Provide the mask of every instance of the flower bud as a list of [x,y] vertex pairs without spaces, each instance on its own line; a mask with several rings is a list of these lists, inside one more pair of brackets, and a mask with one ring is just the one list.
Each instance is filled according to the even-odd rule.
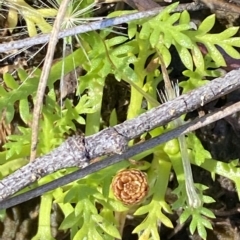
[[123,170],[117,173],[112,182],[112,189],[115,197],[123,203],[127,205],[131,205],[139,203],[146,196],[148,192],[148,185],[147,178],[146,174],[139,170],[133,169],[126,169],[128,170]]

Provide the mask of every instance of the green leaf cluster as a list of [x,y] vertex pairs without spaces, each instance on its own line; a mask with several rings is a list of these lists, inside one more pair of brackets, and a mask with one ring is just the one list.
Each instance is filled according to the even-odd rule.
[[[86,178],[78,181],[72,184],[69,190],[65,191],[64,194],[60,194],[56,200],[62,208],[64,215],[66,216],[59,229],[67,230],[65,229],[71,229],[71,233],[72,239],[85,239],[83,238],[92,239],[121,239],[120,233],[119,233],[116,220],[114,216],[114,211],[125,211],[127,208],[117,201],[113,199],[110,190],[110,186],[111,180],[116,171],[118,171],[123,168],[125,168],[130,165],[126,160],[120,163],[106,169],[104,169],[95,174],[90,175]],[[72,203],[77,204],[69,213],[69,209],[64,210],[64,206]],[[103,206],[99,208],[96,206]]]
[[[110,29],[81,35],[81,42],[85,49],[79,48],[63,60],[53,65],[48,81],[48,91],[45,96],[40,123],[38,154],[45,154],[65,140],[63,136],[76,128],[75,122],[81,125],[85,125],[85,134],[89,135],[98,132],[102,124],[101,113],[101,106],[106,77],[113,74],[118,81],[123,80],[130,85],[131,94],[127,118],[130,119],[151,108],[158,105],[156,87],[162,80],[160,69],[159,52],[163,57],[164,62],[167,67],[172,60],[170,47],[175,47],[186,69],[183,73],[187,80],[180,83],[184,93],[205,83],[207,78],[219,76],[218,67],[227,65],[223,57],[222,50],[234,58],[240,58],[239,54],[234,47],[239,47],[240,39],[234,36],[238,29],[230,28],[218,34],[209,33],[215,22],[215,16],[212,15],[205,19],[198,28],[193,24],[187,11],[172,14],[171,11],[177,6],[175,2],[153,18],[129,23],[127,35],[110,33]],[[187,201],[185,185],[185,178],[178,144],[175,139],[133,158],[141,161],[146,156],[152,154],[154,160],[144,168],[148,174],[150,190],[148,198],[142,205],[134,208],[124,206],[113,198],[110,188],[112,178],[118,170],[129,167],[130,163],[126,161],[109,167],[87,177],[42,196],[40,208],[39,229],[35,239],[50,239],[50,207],[53,201],[58,203],[64,214],[65,218],[60,228],[66,230],[71,229],[71,239],[120,239],[119,226],[114,214],[118,212],[133,211],[135,216],[144,215],[146,219],[135,228],[134,233],[138,234],[140,239],[160,239],[158,229],[159,224],[163,224],[169,227],[173,227],[171,222],[166,213],[171,214],[172,209],[183,209],[180,219],[181,223],[192,217],[190,227],[191,234],[196,230],[202,238],[206,240],[206,228],[211,229],[211,223],[209,219],[215,217],[204,205],[199,208],[189,208]],[[11,123],[17,110],[24,126],[18,128],[19,132],[9,136],[9,142],[5,145],[6,151],[0,154],[1,160],[1,172],[3,177],[13,170],[9,164],[19,159],[20,167],[26,162],[24,158],[29,154],[31,130],[30,125],[32,118],[32,107],[29,103],[34,103],[41,70],[37,69],[29,77],[26,71],[19,69],[17,81],[9,74],[4,74],[4,85],[0,87],[0,111],[5,113],[6,121]],[[239,172],[235,161],[229,164],[213,160],[194,134],[189,134],[187,140],[192,163],[197,165],[212,173],[213,178],[216,173],[227,177],[235,181],[240,196],[240,189]],[[60,107],[53,84],[60,78],[63,66],[65,74],[73,70],[75,66],[81,66],[86,73],[78,79],[77,95],[80,99],[75,105],[71,99],[64,100],[64,107]],[[171,169],[175,172],[179,186],[173,193],[178,200],[172,205],[165,200]],[[39,184],[45,183],[74,170],[70,169],[64,171],[60,171],[40,180]],[[203,203],[209,203],[214,200],[204,194],[205,186],[198,186],[198,191]],[[148,134],[152,137],[157,136],[170,129],[159,127]],[[112,123],[117,123],[117,117],[113,109],[112,116]],[[207,54],[201,51],[200,44],[206,48]],[[112,15],[124,14],[125,12],[116,13]],[[146,135],[140,137],[144,139]]]

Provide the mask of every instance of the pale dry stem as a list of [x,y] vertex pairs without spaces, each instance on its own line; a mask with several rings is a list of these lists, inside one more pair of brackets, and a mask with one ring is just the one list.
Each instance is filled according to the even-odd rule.
[[39,119],[42,106],[43,99],[47,82],[51,67],[55,49],[56,45],[58,41],[58,34],[60,30],[62,22],[62,18],[63,19],[68,6],[68,4],[70,0],[63,0],[60,6],[57,17],[55,21],[53,26],[53,30],[50,36],[48,48],[45,61],[43,67],[37,92],[36,103],[35,101],[33,116],[32,129],[31,148],[30,161],[34,161],[36,157],[36,153],[37,147],[38,137]]

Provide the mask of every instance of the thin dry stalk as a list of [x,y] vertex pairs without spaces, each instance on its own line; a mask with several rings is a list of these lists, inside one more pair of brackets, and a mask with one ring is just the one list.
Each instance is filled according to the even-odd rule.
[[34,161],[36,157],[36,153],[37,147],[38,137],[39,119],[42,106],[43,99],[47,83],[48,78],[51,68],[53,58],[56,45],[58,41],[58,35],[60,30],[61,24],[67,9],[70,0],[63,0],[61,3],[56,19],[53,26],[53,30],[50,36],[48,48],[40,79],[37,92],[36,103],[35,101],[33,116],[32,129],[31,148],[30,161]]

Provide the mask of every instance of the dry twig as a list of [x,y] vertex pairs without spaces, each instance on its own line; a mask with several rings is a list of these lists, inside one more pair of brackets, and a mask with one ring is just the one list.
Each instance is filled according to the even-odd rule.
[[226,117],[236,112],[240,111],[240,101],[234,104],[215,111],[200,118],[194,120],[181,126],[166,133],[142,143],[136,145],[130,148],[125,152],[122,155],[116,154],[107,158],[102,161],[92,164],[88,167],[84,168],[65,176],[32,190],[17,196],[4,200],[0,202],[0,209],[5,209],[21,203],[41,195],[46,192],[57,188],[58,187],[68,184],[73,181],[80,179],[90,174],[100,170],[123,160],[124,159],[128,159],[141,152],[143,152],[156,146],[160,144],[164,143],[181,135],[183,135],[196,130],[218,120]]
[[52,62],[55,50],[56,45],[58,41],[58,35],[60,30],[61,24],[65,14],[68,4],[70,0],[63,0],[61,3],[56,19],[53,26],[53,30],[50,36],[48,48],[41,75],[38,87],[36,101],[34,107],[32,126],[32,130],[31,147],[30,161],[34,161],[36,157],[37,144],[38,140],[38,136],[39,120],[42,104],[45,91],[49,74],[51,69]]
[[231,2],[233,1],[217,0],[199,0],[202,2],[211,9],[219,9],[225,11],[223,12],[227,11],[235,13],[240,13],[240,6],[236,4],[232,3]]
[[[154,108],[134,119],[128,120],[121,124],[117,125],[112,128],[105,129],[97,134],[84,138],[80,136],[72,137],[68,139],[61,145],[48,154],[38,158],[33,162],[21,168],[4,179],[0,183],[0,199],[2,200],[15,193],[24,187],[35,181],[39,178],[56,171],[68,167],[79,167],[83,168],[87,166],[90,160],[100,156],[119,153],[120,154],[125,151],[128,141],[137,137],[144,133],[149,131],[157,127],[165,124],[179,117],[183,114],[194,110],[205,104],[218,98],[240,87],[240,70],[234,70],[226,74],[225,78],[218,78],[201,87],[179,97],[171,101],[165,103],[158,107]],[[125,158],[125,154],[119,158],[121,159]],[[140,147],[138,151],[142,151]]]
[[[78,34],[106,28],[124,23],[127,23],[131,21],[145,18],[152,17],[156,15],[166,7],[160,7],[151,10],[130,14],[125,15],[120,17],[110,18],[99,21],[95,21],[87,24],[80,25],[76,27],[67,29],[59,32],[58,39]],[[49,41],[50,34],[44,34],[34,37],[28,38],[16,41],[12,41],[8,43],[0,44],[0,53],[18,49],[26,48],[30,47],[34,45],[43,44]],[[180,4],[173,12],[181,12],[185,10],[192,11],[196,11],[207,8],[203,5],[194,3],[188,4]]]

